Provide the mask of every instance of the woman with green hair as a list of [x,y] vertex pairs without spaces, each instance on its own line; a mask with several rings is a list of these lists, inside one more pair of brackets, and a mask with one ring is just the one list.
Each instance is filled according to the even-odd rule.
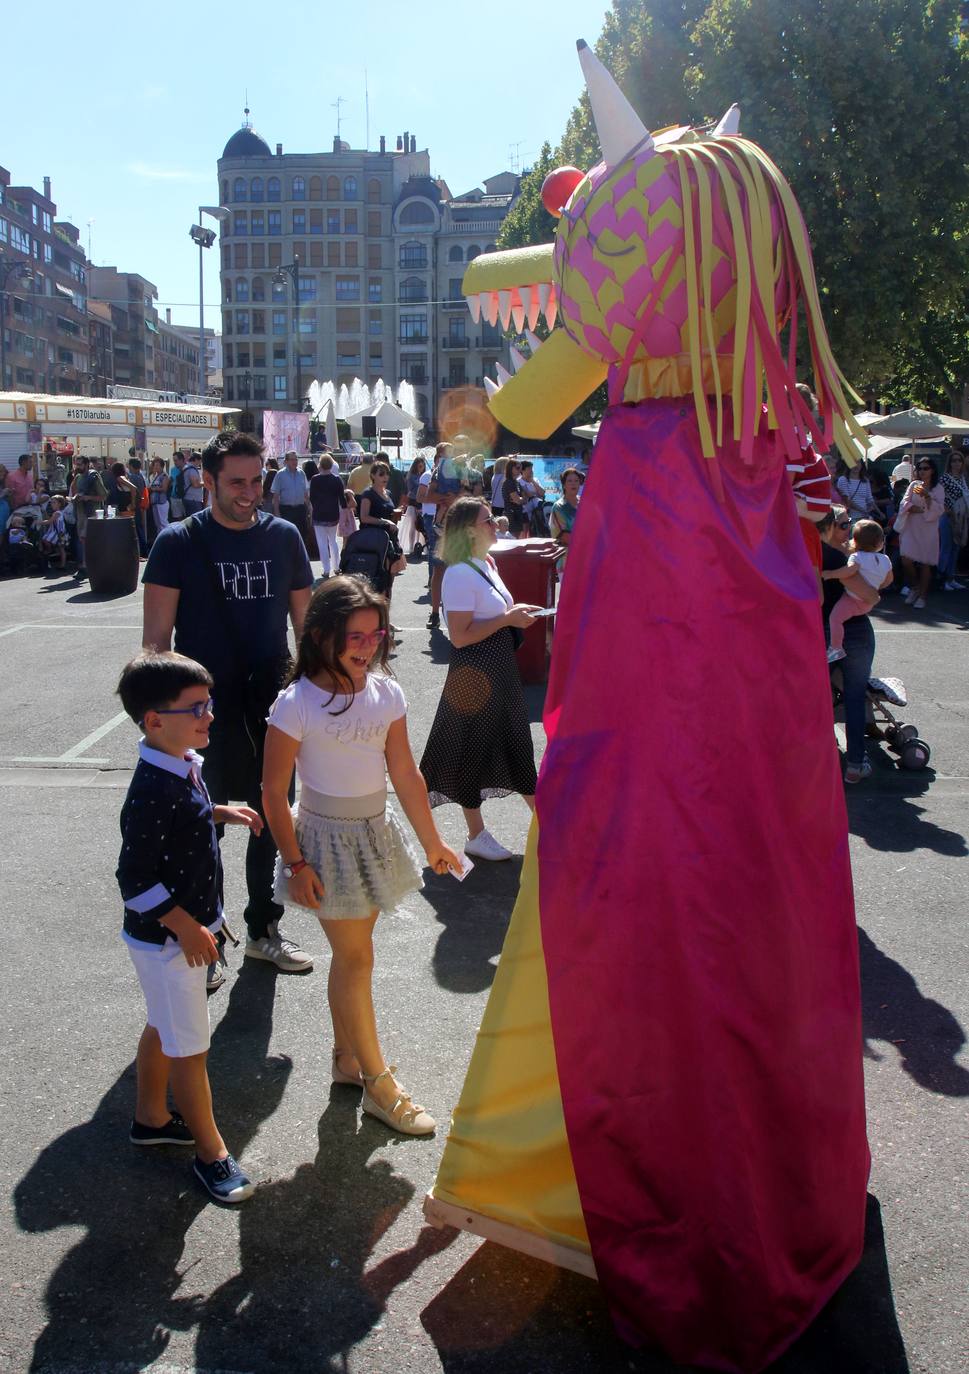
[[446,566],[443,582],[443,606],[452,648],[448,674],[420,767],[426,781],[432,807],[446,803],[461,805],[469,833],[464,852],[473,858],[496,861],[513,857],[486,829],[480,808],[484,799],[519,793],[533,809],[536,775],[533,746],[515,650],[539,607],[515,603],[488,552],[497,539],[494,517],[486,501],[475,497],[461,497],[448,509],[440,555]]

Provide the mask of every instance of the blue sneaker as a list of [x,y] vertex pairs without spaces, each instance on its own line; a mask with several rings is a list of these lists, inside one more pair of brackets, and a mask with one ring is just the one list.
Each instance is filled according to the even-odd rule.
[[225,1158],[206,1164],[196,1156],[193,1167],[194,1173],[213,1199],[221,1203],[236,1204],[248,1199],[254,1191],[254,1186],[250,1180],[241,1170],[230,1153]]
[[182,1117],[175,1111],[165,1126],[157,1128],[144,1125],[136,1120],[132,1120],[129,1137],[131,1143],[141,1146],[174,1145],[195,1145],[194,1137]]

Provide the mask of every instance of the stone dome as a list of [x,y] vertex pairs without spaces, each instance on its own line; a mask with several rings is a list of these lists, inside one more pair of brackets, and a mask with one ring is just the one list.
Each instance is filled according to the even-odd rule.
[[249,125],[244,125],[232,135],[225,146],[222,158],[241,158],[255,156],[271,156],[271,149],[264,139]]

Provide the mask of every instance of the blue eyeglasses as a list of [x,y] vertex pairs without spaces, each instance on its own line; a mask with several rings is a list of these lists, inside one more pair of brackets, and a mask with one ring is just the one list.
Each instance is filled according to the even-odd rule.
[[196,702],[191,706],[183,708],[157,708],[157,714],[192,714],[196,720],[201,720],[206,714],[214,715],[214,703],[211,697],[202,702]]

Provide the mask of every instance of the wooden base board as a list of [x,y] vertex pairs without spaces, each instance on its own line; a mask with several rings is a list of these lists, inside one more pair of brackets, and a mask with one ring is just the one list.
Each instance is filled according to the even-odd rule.
[[436,1227],[449,1226],[469,1232],[532,1257],[596,1280],[597,1276],[592,1256],[588,1251],[560,1244],[484,1215],[435,1198],[433,1193],[427,1193],[423,1205],[423,1213],[428,1223]]

